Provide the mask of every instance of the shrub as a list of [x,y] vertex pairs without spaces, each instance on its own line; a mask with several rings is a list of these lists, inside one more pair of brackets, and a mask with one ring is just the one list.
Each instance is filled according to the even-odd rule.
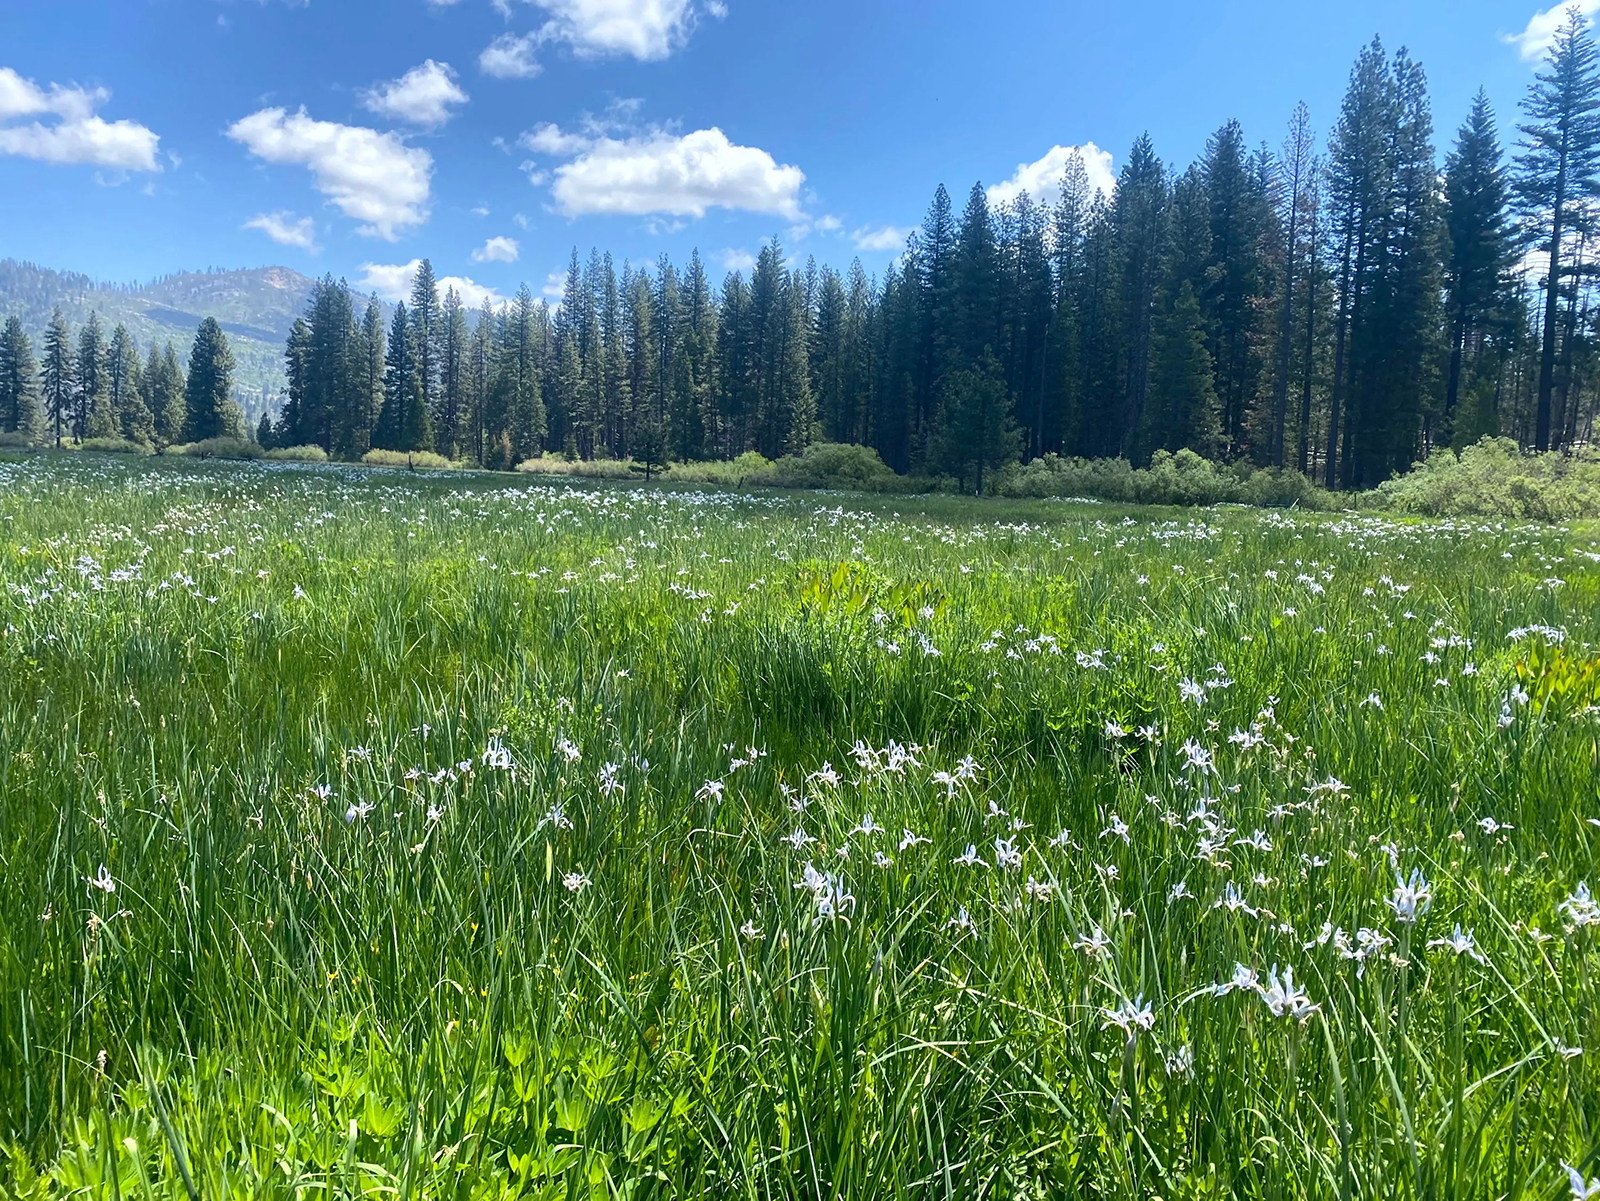
[[734,487],[767,485],[772,482],[773,463],[757,451],[746,451],[732,460],[702,461],[674,465],[673,477],[680,481]]
[[1569,455],[1560,453],[1524,454],[1512,439],[1486,437],[1457,454],[1447,449],[1438,450],[1407,473],[1385,482],[1367,496],[1383,508],[1425,516],[1489,516],[1548,521],[1600,516],[1600,459],[1591,454]]
[[148,444],[117,437],[98,437],[85,440],[77,444],[76,449],[87,452],[138,455],[149,455],[154,453],[153,448]]
[[899,479],[874,449],[856,444],[821,442],[806,447],[800,454],[783,457],[771,466],[771,483],[781,487],[806,488],[842,488],[865,491],[885,491],[898,489]]
[[16,449],[27,448],[33,445],[33,440],[30,434],[22,430],[0,431],[0,449]]
[[165,453],[180,456],[207,459],[252,460],[260,458],[264,452],[257,444],[238,438],[221,436],[169,447]]
[[362,464],[378,466],[405,467],[416,469],[451,469],[456,465],[444,456],[428,451],[394,451],[375,448],[366,452],[361,459]]
[[1338,507],[1335,498],[1292,469],[1253,468],[1246,464],[1220,466],[1185,448],[1176,452],[1158,451],[1147,468],[1135,468],[1125,459],[1080,459],[1048,454],[1007,472],[1000,482],[999,492],[1008,496],[1078,498],[1127,503],[1170,505],[1195,505],[1239,503],[1273,507],[1297,506],[1322,509]]
[[605,479],[633,479],[633,460],[603,459],[586,460],[580,459],[571,459],[558,455],[543,455],[524,460],[516,465],[516,470],[521,473]]
[[324,448],[318,445],[311,444],[276,448],[265,451],[264,457],[269,460],[318,463],[327,461],[329,456]]

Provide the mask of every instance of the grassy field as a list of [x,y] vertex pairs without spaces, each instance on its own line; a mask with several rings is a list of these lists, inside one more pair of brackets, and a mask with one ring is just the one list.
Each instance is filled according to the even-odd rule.
[[321,468],[39,456],[0,462],[0,1194],[13,1198],[646,1197],[1564,1197],[1600,1172],[1600,911],[1585,886],[1600,888],[1600,531],[1237,510],[1135,511],[1085,504],[763,495]]

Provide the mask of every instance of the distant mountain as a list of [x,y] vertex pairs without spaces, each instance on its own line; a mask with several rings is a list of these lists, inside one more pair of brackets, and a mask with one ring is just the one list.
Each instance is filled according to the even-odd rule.
[[227,333],[237,362],[236,385],[248,416],[253,422],[284,386],[283,350],[291,325],[304,309],[314,281],[290,268],[278,267],[176,273],[145,284],[109,284],[78,273],[57,271],[13,259],[0,260],[0,320],[16,313],[34,340],[36,352],[53,308],[59,306],[76,332],[92,310],[98,312],[108,331],[119,322],[126,324],[144,354],[152,343],[172,342],[185,359],[194,332],[205,317],[215,317]]

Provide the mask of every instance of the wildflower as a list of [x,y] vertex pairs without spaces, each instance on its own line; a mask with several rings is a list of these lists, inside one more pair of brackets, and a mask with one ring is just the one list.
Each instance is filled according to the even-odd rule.
[[797,827],[791,834],[784,836],[783,841],[787,842],[794,851],[802,851],[807,844],[814,842],[815,838],[806,833],[803,828]]
[[97,875],[85,878],[90,890],[98,890],[108,895],[116,892],[116,885],[105,864],[101,862]]
[[1193,702],[1198,706],[1204,702],[1206,693],[1205,686],[1189,678],[1185,678],[1179,683],[1180,700],[1184,702]]
[[988,865],[977,855],[975,844],[968,844],[963,854],[951,860],[954,865],[987,867]]
[[1181,1078],[1187,1078],[1193,1074],[1194,1056],[1192,1046],[1184,1044],[1166,1056],[1164,1060],[1164,1066],[1166,1073],[1170,1076]]
[[949,919],[945,924],[946,929],[954,928],[959,931],[975,932],[975,926],[966,907],[962,906],[959,910],[957,915]]
[[535,834],[547,825],[559,830],[569,830],[573,828],[573,822],[567,817],[563,802],[554,802],[535,826]]
[[739,934],[748,941],[758,941],[764,938],[764,934],[751,918],[739,927]]
[[1057,888],[1056,884],[1046,881],[1039,881],[1030,875],[1024,887],[1025,894],[1036,901],[1045,902],[1052,898]]
[[1478,949],[1472,931],[1463,932],[1458,922],[1449,938],[1437,938],[1428,942],[1427,947],[1431,949],[1447,949],[1452,951],[1458,956],[1465,955],[1481,963],[1487,963],[1486,959]]
[[1570,929],[1577,929],[1593,925],[1600,925],[1600,904],[1595,901],[1586,882],[1580,882],[1573,893],[1557,906],[1557,911],[1563,914]]
[[1491,837],[1500,832],[1515,829],[1513,825],[1499,822],[1491,816],[1487,816],[1479,820],[1477,824],[1483,833]]
[[1141,995],[1132,1000],[1125,999],[1115,1008],[1102,1008],[1102,1029],[1108,1029],[1114,1026],[1122,1030],[1131,1043],[1139,1033],[1153,1029],[1155,1018],[1151,1007]]
[[1242,912],[1253,917],[1258,916],[1259,911],[1248,904],[1241,891],[1232,880],[1225,883],[1223,895],[1211,905],[1213,909],[1225,908],[1230,912]]
[[1228,980],[1211,986],[1210,993],[1214,996],[1222,996],[1234,991],[1259,991],[1261,987],[1257,971],[1237,962],[1232,977]]
[[903,828],[902,835],[898,847],[899,852],[903,852],[921,843],[930,843],[932,839],[915,834],[907,828]]
[[1586,1182],[1582,1173],[1570,1165],[1563,1162],[1561,1166],[1565,1169],[1568,1174],[1573,1201],[1591,1201],[1595,1198],[1600,1198],[1600,1177],[1591,1178]]
[[373,803],[368,801],[361,801],[350,804],[347,808],[345,818],[347,824],[353,824],[359,820],[363,820],[375,807]]
[[722,780],[707,780],[695,794],[695,798],[699,800],[707,800],[716,803],[720,803],[724,790],[724,784]]
[[334,794],[333,788],[325,783],[320,783],[308,789],[309,795],[313,798],[320,801],[325,801],[331,798]]
[[1002,838],[996,838],[994,842],[996,866],[1003,869],[1013,870],[1019,868],[1022,863],[1022,853],[1015,848],[1014,840]]
[[1185,740],[1182,749],[1186,759],[1181,769],[1186,773],[1197,771],[1202,773],[1215,772],[1214,757],[1212,752],[1193,739]]
[[1421,915],[1425,913],[1431,904],[1431,887],[1419,869],[1413,869],[1409,879],[1402,879],[1397,872],[1397,885],[1393,895],[1387,902],[1393,910],[1397,920],[1404,924],[1414,924]]
[[578,893],[591,884],[590,878],[581,871],[575,870],[563,874],[563,885],[569,892]]
[[832,766],[830,762],[825,761],[821,768],[808,777],[808,782],[819,783],[831,787],[837,786],[840,780],[838,773]]
[[1168,898],[1169,903],[1182,899],[1193,898],[1194,894],[1190,890],[1185,879],[1181,880],[1169,889]]
[[1294,982],[1292,968],[1288,966],[1282,967],[1281,976],[1276,965],[1270,970],[1267,986],[1259,991],[1262,999],[1274,1016],[1293,1018],[1303,1023],[1321,1007],[1311,1001],[1308,995],[1298,988]]
[[874,851],[873,860],[874,866],[881,868],[887,868],[893,865],[894,859],[881,850]]
[[495,770],[509,771],[513,769],[513,760],[509,750],[502,745],[498,739],[490,739],[480,758],[481,763],[486,767]]
[[1096,925],[1089,934],[1079,934],[1072,944],[1074,949],[1092,959],[1101,958],[1112,944],[1099,925]]
[[850,832],[869,836],[875,833],[882,833],[884,828],[877,824],[870,813],[865,813],[858,825]]
[[1109,836],[1120,837],[1126,845],[1130,842],[1130,831],[1128,826],[1114,811],[1109,817],[1107,827],[1100,832],[1100,838],[1105,838]]
[[567,738],[563,737],[556,742],[556,749],[570,764],[581,761],[581,750]]

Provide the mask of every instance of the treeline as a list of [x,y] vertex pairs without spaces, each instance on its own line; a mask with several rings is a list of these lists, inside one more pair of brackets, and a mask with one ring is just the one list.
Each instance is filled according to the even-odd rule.
[[1423,68],[1403,50],[1391,54],[1376,40],[1359,54],[1331,132],[1320,140],[1302,104],[1278,148],[1249,144],[1237,121],[1217,129],[1200,160],[1180,170],[1160,160],[1148,136],[1135,142],[1109,196],[1074,161],[1048,208],[1024,194],[996,206],[976,184],[959,211],[942,185],[902,256],[882,277],[787,261],[776,241],[763,248],[749,275],[734,271],[715,286],[697,252],[682,269],[664,257],[646,269],[574,251],[559,304],[536,300],[524,286],[510,303],[469,312],[423,260],[409,299],[391,314],[330,276],[319,282],[287,342],[285,403],[253,432],[264,445],[314,444],[351,459],[371,449],[424,450],[504,469],[546,453],[580,459],[710,460],[756,451],[772,460],[820,441],[871,446],[895,472],[951,478],[980,489],[997,468],[1049,455],[1147,462],[1158,451],[1192,450],[1212,459],[1295,470],[1330,487],[1369,488],[1438,448],[1502,434],[1533,450],[1564,449],[1591,439],[1599,391],[1600,313],[1592,306],[1600,212],[1600,66],[1582,18],[1569,14],[1524,103],[1515,154],[1508,165],[1489,103],[1480,91],[1440,165]]
[[144,358],[125,326],[119,323],[108,335],[97,314],[92,313],[75,336],[58,308],[46,329],[38,356],[17,315],[9,316],[0,332],[0,437],[19,442],[90,443],[110,441],[160,447],[218,437],[243,437],[243,415],[234,397],[232,353],[219,323],[209,317],[200,323],[184,367],[172,343],[150,346]]

